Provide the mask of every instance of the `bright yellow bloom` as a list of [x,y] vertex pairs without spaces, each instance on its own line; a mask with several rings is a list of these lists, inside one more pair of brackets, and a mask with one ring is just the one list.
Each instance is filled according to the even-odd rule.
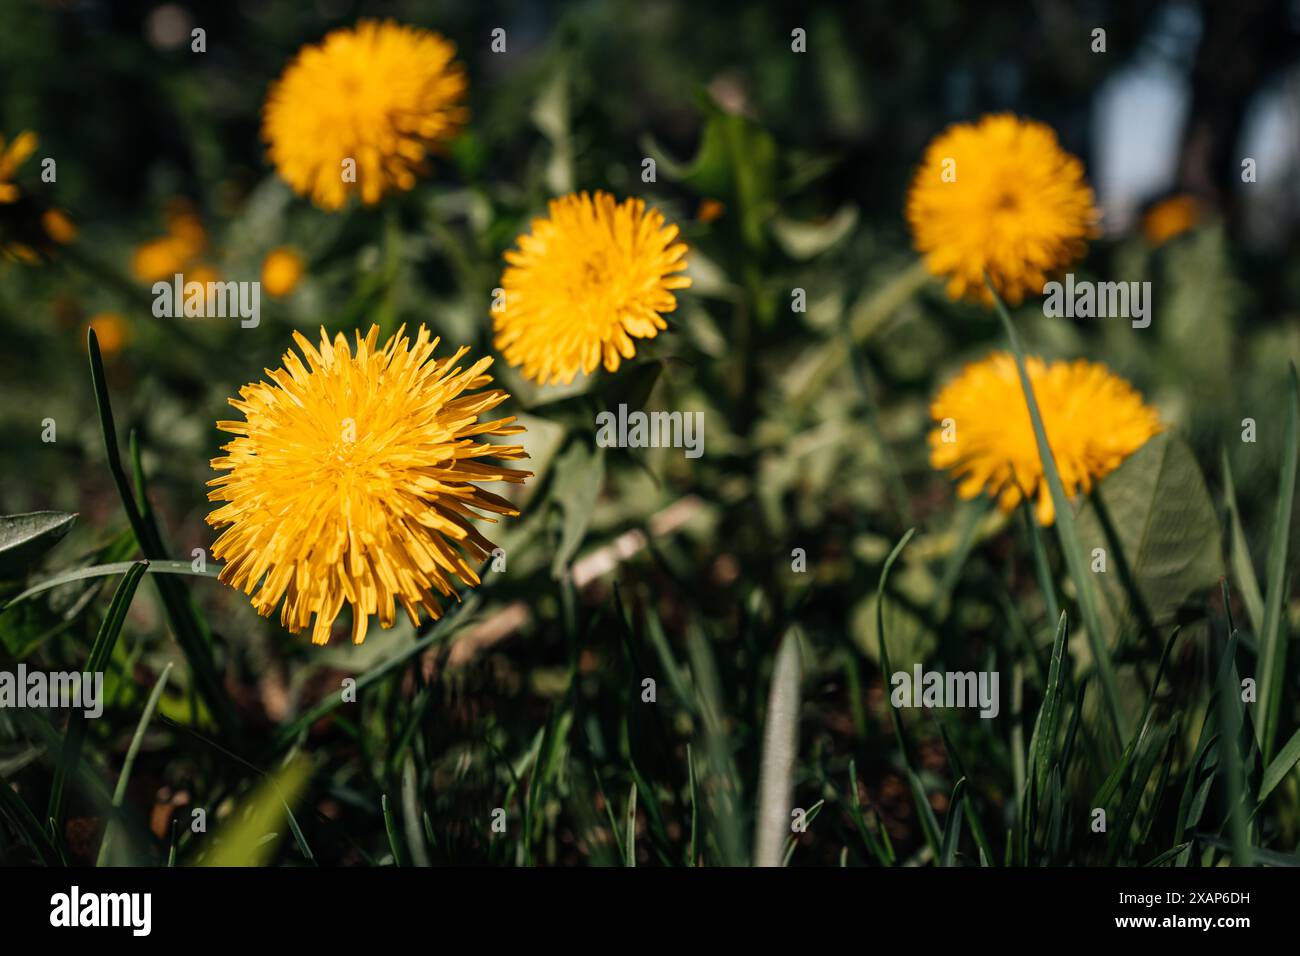
[[[929,435],[931,465],[959,479],[958,495],[967,500],[984,491],[997,496],[1002,511],[1011,512],[1024,497],[1037,499],[1036,512],[1041,524],[1050,525],[1056,517],[1013,356],[998,352],[971,364],[937,394],[931,405],[931,415],[940,425]],[[1089,491],[1094,482],[1106,476],[1162,428],[1158,415],[1127,382],[1103,366],[1085,360],[1045,362],[1033,356],[1026,358],[1026,365],[1058,472],[1067,496]]]
[[280,298],[288,295],[298,286],[304,271],[304,263],[300,254],[290,247],[279,247],[269,252],[263,263],[261,275],[262,288],[273,298]]
[[471,562],[482,561],[495,547],[470,523],[474,519],[496,521],[476,512],[517,516],[516,507],[473,482],[522,482],[532,474],[487,461],[525,459],[522,446],[487,444],[479,436],[520,434],[512,416],[479,423],[478,418],[509,398],[502,389],[476,391],[489,383],[490,356],[461,368],[468,348],[434,360],[437,342],[422,325],[413,341],[401,329],[379,349],[377,325],[363,338],[356,332],[355,355],[341,332],[331,341],[322,327],[319,351],[297,331],[293,336],[307,363],[291,350],[283,354],[283,368],[269,373],[271,381],[248,384],[231,403],[246,420],[217,422],[217,427],[237,436],[211,465],[223,474],[210,482],[209,499],[225,503],[206,518],[209,524],[225,529],[212,547],[213,555],[226,561],[219,578],[249,594],[258,613],[268,617],[283,598],[281,622],[295,634],[312,624],[312,642],[325,644],[345,600],[352,605],[352,640],[363,642],[371,613],[385,629],[393,625],[397,601],[418,625],[418,605],[436,619],[443,613],[432,591],[454,598],[453,576],[472,586],[480,582]]
[[106,358],[114,355],[122,349],[129,336],[129,323],[122,315],[112,312],[97,313],[87,321],[86,327],[95,329],[101,354]]
[[38,137],[30,131],[24,131],[12,140],[6,149],[4,139],[0,136],[0,204],[9,204],[17,201],[21,194],[21,189],[12,180],[18,168],[37,147]]
[[1170,197],[1152,206],[1143,217],[1142,228],[1145,237],[1151,245],[1158,246],[1193,228],[1201,218],[1201,205],[1193,196],[1182,194]]
[[952,299],[977,299],[991,306],[992,302],[983,278],[986,271],[1003,299],[1017,305],[1026,294],[1040,294],[1048,277],[1082,256],[1099,215],[1080,160],[1063,150],[1050,126],[1009,115],[991,115],[974,124],[955,124],[931,142],[912,182],[907,199],[906,214],[916,246],[931,273],[947,278],[947,292]]
[[531,233],[518,238],[518,250],[508,250],[501,284],[504,294],[500,309],[494,305],[495,346],[512,366],[523,366],[523,375],[539,383],[571,383],[579,372],[590,373],[601,364],[611,373],[635,354],[634,338],[651,339],[668,326],[660,314],[676,310],[674,290],[689,287],[690,278],[674,274],[686,269],[687,245],[677,241],[678,226],[665,224],[662,214],[634,198],[620,204],[607,192],[567,196],[549,203],[549,218],[532,220]]
[[455,46],[437,33],[397,24],[362,20],[354,29],[341,29],[328,34],[320,44],[304,48],[270,90],[264,107],[262,134],[276,169],[295,191],[328,210],[340,208],[354,191],[368,204],[377,203],[387,192],[412,189],[418,176],[427,172],[425,159],[459,131],[469,115],[461,104],[468,88],[464,69],[454,58]]

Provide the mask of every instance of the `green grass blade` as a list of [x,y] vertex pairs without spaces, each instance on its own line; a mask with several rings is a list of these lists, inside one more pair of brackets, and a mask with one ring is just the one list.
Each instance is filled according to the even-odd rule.
[[[973,801],[974,797],[967,797],[967,802],[972,803],[972,809],[965,817],[981,855],[981,866],[991,866],[995,858]],[[970,779],[965,766],[952,742],[945,725],[940,721],[939,726],[940,734],[951,764],[958,778]]]
[[406,841],[411,853],[413,865],[420,867],[427,867],[431,865],[422,825],[424,815],[420,806],[418,780],[414,759],[409,754],[403,764],[402,777],[403,820],[406,836]]
[[393,858],[394,866],[399,867],[403,866],[403,857],[398,838],[396,822],[388,796],[385,792],[381,797],[381,809],[388,841]]
[[1257,723],[1258,738],[1263,759],[1266,763],[1272,759],[1278,724],[1286,658],[1286,625],[1284,613],[1288,546],[1297,470],[1298,430],[1300,426],[1300,385],[1294,364],[1289,368],[1287,414],[1284,443],[1284,456],[1270,544],[1263,625],[1259,637],[1261,653],[1260,665],[1259,696],[1261,718]]
[[[355,689],[357,693],[381,680],[433,645],[448,638],[462,620],[470,617],[479,606],[480,598],[475,594],[462,601],[452,613],[440,618],[426,636],[407,646],[405,650],[357,678]],[[275,734],[269,751],[274,754],[287,746],[303,732],[318,720],[332,712],[343,703],[342,693],[333,693],[326,699],[298,717]]]
[[37,594],[76,581],[124,574],[134,566],[142,565],[147,573],[180,574],[202,576],[215,578],[221,572],[218,566],[201,572],[194,571],[190,562],[178,561],[152,561],[142,560],[118,562],[87,567],[61,573],[28,588],[10,600],[2,609],[6,610]]
[[[913,798],[926,840],[935,858],[939,857],[941,850],[939,828],[922,782],[913,768],[900,715],[886,694],[896,739]],[[889,657],[883,611],[885,590],[889,574],[895,562],[915,532],[916,528],[910,528],[900,539],[887,557],[878,580],[876,596],[876,615],[880,662],[884,682],[888,687],[893,671]]]
[[[156,682],[148,698],[130,743],[114,790],[112,804],[113,808],[120,808],[125,798],[126,790],[137,755],[142,744],[145,732],[152,718],[174,665],[169,662]],[[115,833],[113,822],[111,817],[107,824],[97,859],[97,866],[104,866],[110,858],[110,849]]]
[[1018,509],[1022,522],[1027,529],[1027,534],[1031,542],[1034,559],[1035,571],[1046,607],[1048,620],[1059,620],[1061,613],[1051,569],[1042,532],[1034,515],[1028,498],[1023,498],[1022,507]]
[[1263,775],[1257,802],[1262,803],[1290,772],[1300,760],[1300,730],[1297,730],[1268,765]]
[[[103,672],[125,621],[125,617],[145,569],[142,564],[133,564],[123,577],[115,592],[90,650],[84,670],[91,675]],[[48,816],[56,825],[56,829],[62,825],[68,776],[75,776],[86,736],[86,718],[82,709],[75,709],[70,712],[65,743],[55,771],[50,794]]]
[[[1224,668],[1219,669],[1217,683],[1218,699],[1215,711],[1222,770],[1226,781],[1225,793],[1231,840],[1233,866],[1252,866],[1252,858],[1246,805],[1244,799],[1247,788],[1245,761],[1241,752],[1243,714],[1239,683],[1234,657],[1229,657]],[[1229,636],[1229,647],[1235,647],[1237,635],[1234,629]]]
[[956,783],[949,805],[948,812],[942,837],[939,863],[940,867],[953,867],[961,833],[964,804],[963,803],[967,782],[963,776]]
[[755,865],[761,867],[781,866],[782,851],[790,831],[790,818],[798,744],[801,668],[798,630],[793,628],[787,632],[778,650],[769,693],[760,775],[759,801],[754,856]]
[[1264,622],[1264,602],[1242,526],[1233,477],[1227,452],[1225,447],[1221,452],[1225,502],[1228,512],[1230,552],[1230,565],[1239,590],[1242,596],[1251,625],[1259,634]]
[[1037,789],[1040,793],[1044,791],[1053,761],[1061,713],[1061,701],[1063,690],[1062,674],[1068,630],[1066,612],[1061,612],[1059,616],[1050,665],[1047,685],[1031,741],[1032,758]]
[[690,808],[690,834],[688,848],[688,866],[696,866],[698,847],[697,839],[698,827],[698,800],[696,779],[692,747],[690,743],[686,744],[686,757],[688,768],[688,785]]
[[[797,845],[797,835],[793,832],[787,836],[783,855],[779,864],[783,867],[788,866]],[[821,799],[808,809],[804,815],[805,832],[816,818],[825,804],[825,800]]]
[[[171,628],[193,674],[200,696],[227,739],[238,738],[238,721],[212,657],[211,639],[182,585],[174,579],[163,576],[154,578]],[[144,556],[152,561],[162,561],[167,559],[156,525],[146,521],[138,508],[135,493],[122,464],[102,360],[94,328],[86,332],[93,385],[104,441],[109,469],[133,532]]]
[[1122,707],[1089,571],[1085,562],[1072,507],[1065,493],[1046,433],[1041,414],[1026,367],[1022,348],[1012,320],[995,288],[986,276],[986,283],[1009,340],[1026,400],[1045,477],[1054,506],[1056,527],[1068,572],[1075,586],[1081,615],[1101,684],[1103,697],[1115,731],[1115,737],[1121,746],[1129,736],[1128,722]]
[[637,787],[635,780],[630,786],[625,818],[625,838],[624,845],[625,855],[624,862],[626,867],[636,868],[636,832],[637,810]]
[[[299,756],[264,780],[241,805],[232,819],[215,834],[211,848],[206,848],[198,863],[206,867],[264,866],[270,860],[281,835],[277,828],[281,818],[291,816],[291,808],[305,791],[311,772],[310,760]],[[383,799],[386,825],[392,822],[385,795]]]
[[7,780],[0,779],[0,815],[7,819],[18,836],[33,852],[45,866],[66,866],[61,851],[51,839],[49,834],[19,795],[10,786]]

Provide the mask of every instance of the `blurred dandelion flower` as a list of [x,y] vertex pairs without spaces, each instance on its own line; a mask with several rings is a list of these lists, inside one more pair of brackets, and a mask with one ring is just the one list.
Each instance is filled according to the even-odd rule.
[[113,312],[104,312],[93,315],[87,322],[85,327],[95,329],[100,351],[105,358],[109,358],[121,351],[129,336],[129,323],[121,314]]
[[78,230],[75,224],[67,214],[61,210],[52,208],[44,211],[41,218],[42,226],[47,236],[54,242],[61,245],[67,245],[75,241],[78,234]]
[[0,137],[0,258],[35,265],[56,255],[58,246],[71,244],[76,239],[77,229],[72,219],[62,210],[52,207],[41,197],[21,187],[15,180],[17,170],[38,146],[38,137],[32,131],[24,131],[12,139],[6,148],[4,137]]
[[207,266],[198,266],[197,261],[207,247],[208,236],[201,219],[191,203],[185,199],[172,199],[167,205],[165,212],[166,233],[162,236],[142,243],[133,251],[130,269],[140,283],[150,283],[188,273],[187,279],[199,281],[199,274],[215,277],[215,271]]
[[268,373],[271,381],[248,384],[231,403],[246,419],[217,422],[217,427],[237,436],[211,464],[222,475],[210,481],[209,500],[225,503],[207,517],[208,524],[224,529],[211,550],[226,561],[220,579],[250,594],[256,611],[268,617],[283,598],[281,623],[295,634],[312,624],[312,642],[325,644],[345,600],[352,605],[352,640],[363,642],[371,613],[385,629],[393,625],[397,601],[417,625],[420,605],[436,620],[443,611],[431,592],[454,597],[453,576],[472,586],[480,583],[472,563],[483,560],[495,547],[470,523],[484,514],[517,515],[519,511],[502,497],[482,489],[474,482],[522,482],[532,474],[487,461],[527,458],[520,445],[491,445],[480,437],[517,435],[523,431],[512,416],[481,422],[477,419],[509,398],[502,389],[476,391],[491,382],[489,356],[462,368],[466,347],[438,360],[432,357],[439,341],[422,325],[412,341],[401,328],[379,349],[377,325],[363,339],[357,331],[354,353],[341,332],[331,341],[322,327],[319,350],[297,331],[293,336],[307,363],[291,350],[283,356],[283,368]]
[[1202,213],[1201,205],[1195,197],[1184,194],[1178,194],[1165,199],[1152,206],[1144,215],[1142,221],[1142,231],[1148,242],[1154,246],[1159,246],[1193,228],[1200,220]]
[[36,148],[38,141],[37,135],[30,131],[24,131],[12,140],[6,148],[4,137],[0,137],[0,204],[8,204],[17,201],[21,194],[21,189],[12,181],[18,168]]
[[288,295],[298,286],[304,271],[304,262],[301,255],[290,247],[279,247],[269,252],[263,262],[261,274],[262,287],[272,298],[280,298]]
[[[931,466],[948,471],[958,483],[958,496],[968,500],[983,491],[995,496],[1004,513],[1012,511],[1024,497],[1037,500],[1035,511],[1041,524],[1052,525],[1055,515],[1014,359],[1009,353],[997,352],[968,366],[936,395],[931,405],[931,417],[941,424],[929,436]],[[1030,355],[1026,365],[1062,484],[1068,497],[1088,490],[1162,429],[1158,414],[1127,381],[1110,372],[1105,366],[1084,360],[1047,362]]]
[[602,363],[607,371],[617,371],[621,360],[635,357],[634,338],[651,339],[668,326],[660,314],[676,310],[674,290],[688,287],[691,279],[677,274],[686,268],[687,245],[677,241],[678,226],[665,224],[664,216],[637,198],[618,203],[612,195],[599,190],[593,196],[583,192],[549,202],[549,218],[533,220],[530,234],[519,236],[518,249],[506,252],[507,267],[502,277],[503,307],[494,311],[495,345],[511,366],[523,366],[523,375],[539,383],[571,383],[579,372],[590,373]]
[[388,192],[411,189],[426,170],[425,158],[457,133],[468,118],[462,103],[467,89],[465,70],[454,58],[455,46],[437,33],[394,23],[363,20],[354,28],[330,32],[319,45],[304,47],[269,91],[263,112],[262,138],[268,143],[271,161],[293,189],[327,210],[339,209],[355,190],[366,204],[375,204]]
[[1026,294],[1040,294],[1048,275],[1058,271],[1085,254],[1087,238],[1094,233],[1098,212],[1080,160],[1063,150],[1050,126],[1004,114],[983,117],[978,123],[954,124],[931,142],[916,172],[907,197],[906,214],[916,246],[931,273],[947,279],[947,292],[952,299],[977,299],[990,306],[993,302],[983,279],[986,271],[999,294],[1011,304],[1018,304]]
[[725,205],[720,201],[709,198],[700,200],[696,215],[697,220],[701,223],[708,224],[720,219],[725,214]]

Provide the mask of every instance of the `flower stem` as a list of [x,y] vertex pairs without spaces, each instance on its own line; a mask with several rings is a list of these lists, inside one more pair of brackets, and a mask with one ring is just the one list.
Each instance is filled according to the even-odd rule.
[[1068,571],[1077,592],[1081,615],[1099,678],[1104,699],[1122,749],[1129,736],[1128,724],[1120,702],[1113,668],[1103,634],[1100,617],[1075,523],[1073,510],[1064,490],[1046,434],[1041,414],[1027,371],[1019,338],[1006,307],[986,273],[985,281],[1009,340],[1027,404],[1044,473],[1055,511],[1057,533]]

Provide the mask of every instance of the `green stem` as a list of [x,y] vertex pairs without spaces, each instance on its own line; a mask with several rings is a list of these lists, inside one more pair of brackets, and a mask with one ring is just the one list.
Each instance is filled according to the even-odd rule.
[[1121,705],[1109,651],[1105,643],[1101,622],[1076,527],[1073,510],[1064,490],[1044,426],[1041,414],[1025,364],[1023,351],[1013,323],[1003,301],[986,274],[985,280],[1011,346],[1023,392],[1025,396],[1045,477],[1054,506],[1055,522],[1063,556],[1077,592],[1081,615],[1099,677],[1104,699],[1121,747],[1129,737],[1128,723]]

